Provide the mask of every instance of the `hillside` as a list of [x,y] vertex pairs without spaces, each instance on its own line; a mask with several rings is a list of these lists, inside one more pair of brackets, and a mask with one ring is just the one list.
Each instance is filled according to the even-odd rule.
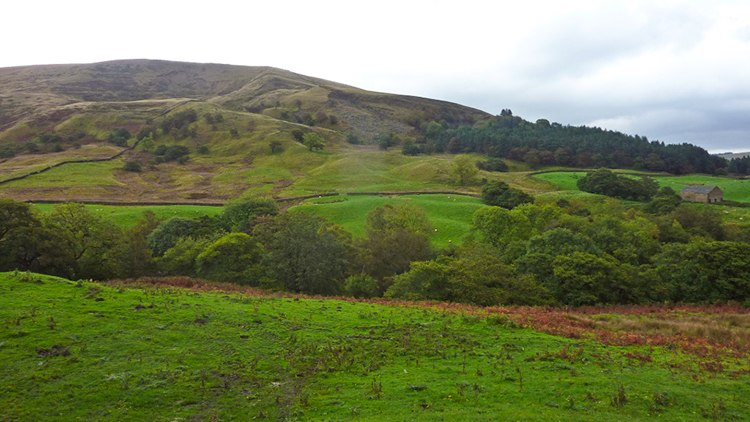
[[[335,189],[411,190],[445,188],[447,181],[442,168],[450,164],[450,157],[409,158],[380,153],[374,145],[379,137],[392,134],[399,138],[416,137],[428,122],[439,121],[446,127],[470,123],[490,117],[484,112],[455,104],[422,98],[377,93],[269,67],[252,67],[143,60],[132,60],[80,65],[33,66],[0,69],[0,195],[25,200],[85,200],[218,202],[245,192],[278,196],[301,196]],[[160,163],[153,153],[159,145],[183,145],[190,151],[190,161]],[[326,143],[323,151],[310,151],[294,137],[294,132],[319,134]],[[99,162],[68,165],[14,183],[3,182],[69,161],[104,160]],[[117,129],[128,131],[133,138],[119,144],[106,142]],[[138,161],[144,172],[130,174],[121,170],[126,161]],[[148,131],[147,141],[132,150],[138,131]]]
[[[428,99],[370,92],[341,84],[270,67],[255,67],[146,60],[127,60],[88,64],[16,67],[0,69],[0,139],[22,141],[35,134],[54,130],[57,126],[79,114],[101,114],[111,111],[128,111],[145,119],[156,117],[177,103],[188,101],[206,102],[230,111],[241,111],[270,115],[278,114],[285,110],[301,113],[324,113],[337,115],[339,129],[369,138],[381,132],[393,132],[399,135],[408,135],[411,130],[408,119],[424,119],[469,122],[489,116],[484,112],[455,104]],[[30,130],[24,131],[18,126],[25,126]]]

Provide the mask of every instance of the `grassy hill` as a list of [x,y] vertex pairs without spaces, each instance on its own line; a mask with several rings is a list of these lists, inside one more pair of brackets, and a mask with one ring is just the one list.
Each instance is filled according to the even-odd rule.
[[345,85],[269,67],[255,67],[145,60],[126,60],[89,64],[16,67],[0,69],[0,139],[14,138],[23,139],[22,133],[50,130],[84,114],[88,120],[105,117],[110,111],[126,115],[136,123],[139,118],[153,118],[178,104],[190,101],[211,104],[230,111],[242,111],[271,116],[284,113],[312,113],[313,120],[319,112],[336,114],[338,122],[331,125],[369,138],[380,132],[393,132],[405,136],[412,130],[409,119],[449,120],[467,122],[487,117],[486,113],[460,105],[428,99],[370,92]]
[[[266,296],[234,286],[230,291],[202,291],[211,287],[187,280],[149,280],[155,285],[95,284],[32,274],[0,273],[0,421],[48,421],[97,420],[104,421],[305,420],[309,421],[462,420],[608,421],[658,419],[678,421],[709,420],[745,420],[750,418],[745,398],[750,393],[745,353],[710,345],[689,335],[657,345],[657,337],[640,335],[633,327],[704,320],[705,328],[732,322],[725,337],[746,332],[747,314],[725,314],[723,322],[710,310],[650,310],[631,320],[625,307],[581,314],[515,308],[480,310],[464,307],[420,307],[286,296]],[[577,320],[588,332],[570,339],[523,328],[537,326],[541,331],[576,333]],[[624,336],[595,327],[630,321]],[[637,323],[650,315],[662,318],[658,324]],[[189,289],[171,287],[161,282],[194,287]]]
[[[418,136],[421,126],[434,120],[448,126],[476,122],[490,115],[475,109],[436,100],[371,92],[270,67],[252,67],[143,60],[131,60],[79,65],[32,66],[0,69],[0,157],[0,195],[20,199],[117,200],[219,202],[244,192],[280,196],[297,196],[331,190],[413,190],[445,188],[451,157],[403,157],[396,153],[382,153],[373,146],[378,136],[391,133],[404,138]],[[155,125],[187,111],[195,112],[197,120],[184,129],[189,135],[174,130],[155,134],[153,142],[130,151],[107,142],[110,132],[122,127],[134,134],[147,125]],[[189,147],[191,160],[185,164],[154,163],[153,149],[159,145],[178,145]],[[293,130],[319,133],[326,141],[325,150],[312,152],[293,139]],[[68,161],[95,160],[113,156],[119,152],[125,153],[115,160],[90,164],[65,165],[23,180],[7,183],[2,182]],[[138,175],[120,170],[127,160],[140,163],[144,171]],[[344,142],[346,136],[356,136],[362,144],[357,146]],[[279,142],[278,150],[271,154],[270,142]]]

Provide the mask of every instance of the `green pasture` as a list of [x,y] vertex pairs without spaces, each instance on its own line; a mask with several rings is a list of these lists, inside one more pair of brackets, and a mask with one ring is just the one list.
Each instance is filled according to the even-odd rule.
[[[724,199],[741,202],[750,202],[750,180],[701,175],[688,175],[686,176],[657,176],[652,178],[658,182],[661,187],[668,186],[678,192],[684,187],[692,184],[715,185],[719,187],[724,191]],[[587,172],[554,172],[534,175],[533,177],[542,180],[553,183],[558,186],[561,190],[577,190],[577,180],[585,176]]]
[[309,199],[302,204],[291,209],[297,211],[304,211],[341,225],[355,237],[361,237],[365,235],[366,215],[372,210],[387,203],[409,202],[425,210],[435,229],[431,238],[431,243],[437,248],[445,248],[452,244],[459,243],[469,232],[474,213],[480,208],[485,206],[480,198],[458,195],[429,194],[431,195],[407,195],[394,197],[347,195]]
[[502,314],[488,318],[450,313],[435,309],[336,300],[254,296],[237,293],[210,293],[167,287],[132,287],[72,281],[33,274],[1,273],[0,282],[0,421],[225,421],[229,420],[382,421],[582,421],[663,420],[667,421],[748,420],[750,385],[745,361],[730,358],[700,357],[658,347],[607,347],[588,339],[566,339],[521,328]]
[[[153,212],[157,218],[167,219],[174,217],[194,218],[204,215],[214,216],[220,213],[223,208],[214,206],[182,205],[150,206],[110,205],[85,204],[87,210],[94,214],[112,222],[123,228],[129,228],[134,226],[138,220],[142,218],[143,212],[148,210]],[[53,204],[42,204],[38,203],[33,205],[42,212],[50,212],[55,205]]]
[[114,171],[120,169],[123,165],[123,159],[117,159],[112,161],[87,163],[78,163],[68,164],[54,168],[39,174],[30,176],[24,179],[10,182],[2,186],[4,188],[48,188],[52,187],[59,188],[79,187],[102,186],[123,186],[124,184],[115,180]]
[[668,186],[678,192],[685,186],[692,184],[715,185],[722,189],[725,199],[740,202],[750,202],[750,180],[742,179],[736,179],[724,177],[717,177],[698,175],[692,175],[688,176],[656,177],[653,179],[657,180],[662,187]]
[[543,173],[532,176],[537,179],[552,183],[557,186],[561,190],[578,190],[576,183],[581,178],[585,176],[587,172],[553,172],[549,173]]
[[[308,199],[301,204],[291,208],[292,211],[304,211],[323,218],[333,223],[340,224],[355,237],[365,236],[366,215],[375,208],[384,204],[408,201],[425,210],[435,229],[430,239],[435,248],[443,248],[460,241],[469,233],[474,211],[485,206],[480,198],[458,195],[429,194],[425,195],[383,196],[357,195],[345,195]],[[124,205],[108,205],[86,204],[85,207],[93,214],[109,220],[121,227],[128,228],[134,226],[146,210],[150,210],[159,218],[167,219],[173,217],[195,218],[204,215],[214,216],[220,214],[224,208],[215,206],[187,205],[148,206]],[[41,212],[50,212],[55,205],[38,203],[33,205]]]

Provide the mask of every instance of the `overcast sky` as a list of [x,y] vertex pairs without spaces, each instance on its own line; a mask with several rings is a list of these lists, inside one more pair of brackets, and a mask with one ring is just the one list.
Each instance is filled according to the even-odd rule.
[[277,67],[370,90],[440,99],[471,106],[497,115],[505,107],[531,122],[539,118],[570,125],[592,125],[671,143],[690,142],[712,151],[750,151],[750,2],[714,0],[690,1],[526,1],[328,1],[266,0],[193,2],[160,0],[117,2],[70,0],[9,0],[2,8],[0,67],[40,64],[79,63],[141,58]]

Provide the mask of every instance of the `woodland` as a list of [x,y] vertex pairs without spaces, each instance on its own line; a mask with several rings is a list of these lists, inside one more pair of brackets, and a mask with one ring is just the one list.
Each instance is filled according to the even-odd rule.
[[745,258],[750,252],[750,227],[724,222],[716,209],[683,207],[670,187],[651,194],[653,200],[632,205],[613,198],[596,203],[577,200],[542,201],[516,193],[501,182],[486,185],[483,193],[487,202],[503,205],[480,208],[474,215],[470,232],[461,243],[438,250],[429,244],[433,227],[424,210],[411,204],[382,205],[367,213],[366,236],[356,238],[338,225],[303,212],[281,211],[273,199],[251,197],[230,201],[216,217],[158,219],[148,210],[134,226],[125,230],[91,213],[79,203],[57,204],[49,214],[37,213],[28,204],[4,198],[0,203],[1,225],[0,236],[0,271],[17,270],[39,272],[74,279],[104,280],[149,277],[184,276],[293,293],[446,301],[485,306],[512,305],[566,305],[747,302],[750,298],[750,267]]

